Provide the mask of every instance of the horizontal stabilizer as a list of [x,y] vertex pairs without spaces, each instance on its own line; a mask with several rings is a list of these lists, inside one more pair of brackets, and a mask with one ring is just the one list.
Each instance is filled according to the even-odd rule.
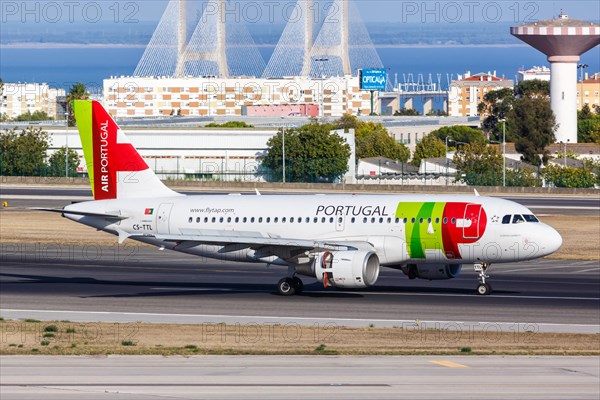
[[128,218],[128,217],[117,215],[109,214],[97,213],[78,211],[71,211],[63,209],[38,208],[31,208],[31,210],[37,211],[54,212],[64,214],[78,215],[82,216],[97,217],[101,217],[109,219],[123,220]]

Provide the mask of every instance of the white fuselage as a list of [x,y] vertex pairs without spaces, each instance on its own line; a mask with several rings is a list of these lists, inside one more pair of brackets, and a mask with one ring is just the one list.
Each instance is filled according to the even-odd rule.
[[[178,251],[213,258],[235,261],[252,261],[285,264],[283,260],[272,256],[264,257],[256,247],[240,245],[235,248],[226,244],[202,244],[159,240],[154,236],[167,235],[221,236],[225,238],[244,236],[285,239],[290,241],[307,239],[369,244],[376,252],[383,266],[399,266],[404,264],[445,263],[510,262],[539,258],[556,251],[562,243],[560,236],[552,227],[537,221],[526,207],[503,199],[463,195],[416,195],[269,195],[265,196],[231,195],[204,195],[156,198],[107,200],[78,203],[65,207],[65,216],[82,223],[115,234],[125,235],[133,239]],[[81,216],[68,214],[68,210],[121,215],[126,218],[118,222],[106,220],[100,217]],[[513,218],[516,214],[527,218]]]

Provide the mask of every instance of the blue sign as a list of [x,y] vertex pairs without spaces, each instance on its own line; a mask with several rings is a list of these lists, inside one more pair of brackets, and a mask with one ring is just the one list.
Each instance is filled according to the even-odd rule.
[[385,91],[387,86],[387,73],[385,69],[363,69],[359,75],[360,81],[360,86],[361,90],[376,91]]

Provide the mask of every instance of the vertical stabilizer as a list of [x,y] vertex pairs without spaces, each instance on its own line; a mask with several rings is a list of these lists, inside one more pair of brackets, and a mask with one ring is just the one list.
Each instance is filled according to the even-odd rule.
[[74,100],[73,106],[86,162],[91,186],[95,200],[134,198],[167,197],[180,195],[165,186],[152,171],[109,114],[99,102],[92,100]]

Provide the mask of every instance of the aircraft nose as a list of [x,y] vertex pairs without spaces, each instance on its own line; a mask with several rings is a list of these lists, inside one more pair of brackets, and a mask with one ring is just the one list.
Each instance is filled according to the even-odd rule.
[[560,234],[553,228],[549,226],[546,226],[546,232],[544,236],[544,240],[546,245],[545,250],[546,255],[549,255],[555,252],[562,246],[563,240]]

